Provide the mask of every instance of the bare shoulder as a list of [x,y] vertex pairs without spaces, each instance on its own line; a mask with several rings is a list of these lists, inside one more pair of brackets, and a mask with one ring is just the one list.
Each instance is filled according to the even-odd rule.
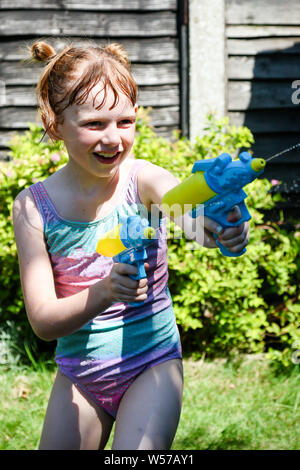
[[159,166],[149,162],[147,166],[145,171],[140,171],[138,175],[138,183],[139,195],[142,202],[148,208],[153,204],[160,204],[164,194],[175,186],[179,184],[179,180],[172,175],[172,173],[165,169]]
[[43,224],[38,210],[33,197],[29,188],[26,188],[19,193],[15,199],[13,205],[13,209],[12,213],[13,217],[13,223],[15,232],[22,228],[31,229],[35,231],[37,230],[41,232],[43,231]]

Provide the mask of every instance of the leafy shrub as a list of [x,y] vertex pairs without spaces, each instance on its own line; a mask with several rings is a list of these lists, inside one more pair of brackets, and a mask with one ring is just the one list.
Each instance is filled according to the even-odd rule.
[[[246,352],[268,352],[271,358],[279,359],[285,366],[291,365],[292,346],[299,337],[299,261],[300,239],[297,233],[289,233],[280,226],[264,220],[263,211],[275,206],[270,193],[271,185],[266,179],[257,180],[247,187],[247,204],[251,213],[251,236],[246,255],[238,258],[228,258],[221,255],[219,250],[202,248],[182,237],[177,239],[178,230],[169,222],[169,232],[175,236],[169,239],[169,286],[173,297],[174,307],[181,334],[184,351],[199,355],[204,353],[211,357],[231,354],[237,351]],[[24,136],[17,135],[10,144],[12,162],[2,162],[0,168],[1,189],[0,194],[0,280],[2,287],[0,295],[2,330],[8,322],[15,322],[21,330],[27,348],[23,348],[32,364],[31,355],[49,347],[37,339],[33,340],[33,334],[26,318],[20,284],[16,249],[13,236],[11,212],[13,200],[21,189],[47,177],[68,160],[62,143],[40,142],[42,131],[38,126],[32,124]],[[144,158],[169,170],[182,181],[189,176],[195,160],[215,157],[224,151],[236,156],[239,148],[250,148],[254,138],[248,128],[230,126],[227,118],[217,120],[211,114],[208,118],[205,133],[193,143],[175,133],[173,143],[157,136],[151,128],[147,112],[141,110],[137,123],[137,134],[134,148],[135,158]]]
[[[0,162],[0,279],[1,286],[0,295],[0,335],[7,339],[6,344],[14,344],[13,353],[32,363],[30,356],[30,347],[36,354],[44,348],[47,352],[48,347],[41,341],[35,337],[28,322],[25,311],[20,281],[16,246],[14,239],[12,220],[12,207],[14,199],[20,191],[38,181],[42,181],[67,161],[67,156],[61,142],[40,142],[43,135],[42,129],[34,124],[29,124],[29,130],[23,135],[15,135],[10,144],[12,161],[6,162]],[[17,325],[13,334],[12,324]],[[8,341],[10,336],[14,341]]]

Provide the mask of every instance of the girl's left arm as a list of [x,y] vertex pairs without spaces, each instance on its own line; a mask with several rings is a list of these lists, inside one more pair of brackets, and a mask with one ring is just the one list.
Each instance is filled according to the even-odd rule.
[[[195,220],[187,213],[182,216],[172,219],[184,232],[186,237],[208,248],[213,248],[217,247],[213,234],[218,234],[218,241],[225,246],[232,252],[240,252],[248,244],[249,236],[249,223],[245,222],[238,226],[225,229],[222,229],[216,222],[209,218],[204,216],[200,216]],[[158,206],[164,215],[169,216],[163,210],[162,199],[165,194],[181,182],[176,178],[167,170],[153,164],[149,164],[146,171],[141,171],[138,176],[138,188],[141,201],[147,208],[150,213],[152,205]],[[239,209],[236,205],[228,217],[228,221],[233,222],[238,220],[242,216]]]

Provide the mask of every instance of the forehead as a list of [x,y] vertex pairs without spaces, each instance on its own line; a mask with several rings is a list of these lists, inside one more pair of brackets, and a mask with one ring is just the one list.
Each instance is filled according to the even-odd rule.
[[[118,94],[118,98],[117,102],[114,107],[112,107],[115,100],[115,96],[111,88],[108,85],[104,92],[103,83],[99,82],[91,90],[86,101],[83,103],[78,105],[74,103],[71,107],[72,112],[77,116],[81,118],[85,117],[89,117],[90,115],[97,116],[101,115],[102,116],[109,115],[110,117],[115,116],[126,114],[126,115],[135,113],[134,107],[128,97],[120,91]],[[98,109],[97,109],[103,102],[104,94],[106,94],[106,98],[104,104]]]

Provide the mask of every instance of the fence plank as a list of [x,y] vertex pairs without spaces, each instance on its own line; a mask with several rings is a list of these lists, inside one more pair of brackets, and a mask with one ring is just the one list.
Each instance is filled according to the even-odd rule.
[[300,54],[300,37],[293,38],[289,37],[290,38],[267,38],[245,39],[227,39],[227,51],[228,55],[255,55],[260,53],[275,54]]
[[40,10],[45,9],[52,9],[61,10],[65,9],[72,10],[91,10],[95,11],[108,10],[118,10],[122,11],[131,10],[176,10],[177,4],[176,0],[164,0],[163,2],[159,0],[104,0],[100,1],[90,0],[13,0],[1,0],[1,9],[36,9]]
[[245,25],[227,25],[226,30],[226,34],[227,38],[257,38],[280,37],[300,37],[300,26],[293,26],[288,25],[284,26],[283,25],[277,26],[267,26]]
[[[102,46],[106,45],[108,43],[118,42],[124,46],[128,53],[131,62],[164,62],[179,61],[178,41],[177,38],[169,38],[162,41],[161,38],[150,38],[128,39],[110,37],[108,41],[104,39],[91,39],[92,43]],[[17,40],[0,42],[0,59],[7,61],[13,61],[22,60],[28,58],[29,54],[28,48],[34,41],[33,39],[29,40]],[[61,51],[65,45],[69,42],[63,38],[48,38],[46,42],[50,42],[57,51]],[[86,41],[75,38],[69,37],[70,41],[74,41],[74,44],[79,45],[86,44]]]
[[[138,85],[147,85],[151,86],[156,85],[163,85],[178,84],[179,80],[178,67],[176,63],[160,63],[158,64],[133,64],[132,71],[134,77]],[[26,64],[18,62],[5,62],[1,65],[0,76],[0,80],[4,81],[8,85],[32,85],[36,84],[41,71],[39,64]]]
[[295,106],[292,101],[293,93],[297,93],[297,97],[299,100],[299,93],[291,87],[291,82],[289,81],[270,82],[266,81],[229,81],[228,86],[228,110],[232,111],[235,110],[260,109],[285,108],[290,108]]
[[[146,107],[151,106],[168,106],[179,105],[179,90],[177,86],[162,85],[162,86],[139,87],[138,105]],[[37,102],[35,92],[35,87],[27,86],[7,86],[5,92],[6,90],[5,96],[2,100],[2,106],[13,106],[20,107],[29,106],[31,107],[36,106]]]
[[254,57],[240,56],[242,57],[232,56],[228,58],[228,68],[227,70],[229,79],[251,79],[255,78],[264,79],[295,79],[299,78],[299,57],[295,55],[296,56],[272,56],[258,55]]
[[36,10],[28,11],[15,11],[13,10],[8,13],[0,13],[0,35],[6,37],[12,36],[41,35],[74,35],[84,37],[111,37],[154,36],[176,36],[177,32],[176,19],[176,14],[172,12],[154,12],[138,14],[126,13],[96,13],[92,15],[88,12],[62,11],[40,11]]
[[290,24],[300,24],[300,4],[298,0],[281,1],[267,0],[226,0],[226,20],[228,24],[241,24],[272,25],[277,24],[281,25]]

